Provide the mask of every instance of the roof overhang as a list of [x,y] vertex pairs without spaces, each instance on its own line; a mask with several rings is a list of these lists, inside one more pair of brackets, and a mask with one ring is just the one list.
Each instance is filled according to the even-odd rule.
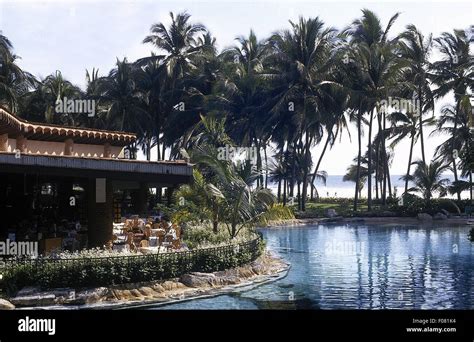
[[48,124],[32,123],[18,117],[0,108],[0,134],[8,133],[9,137],[15,138],[22,135],[28,139],[34,140],[62,142],[71,139],[76,143],[89,144],[97,144],[101,145],[107,143],[113,146],[126,146],[136,141],[136,135],[131,133],[74,127],[56,125]]
[[60,156],[52,156],[21,154],[19,158],[14,153],[4,152],[0,152],[0,173],[19,173],[81,178],[105,178],[113,180],[136,181],[160,184],[178,184],[190,182],[192,175],[192,166],[184,161],[169,161],[155,162],[124,159],[84,158],[80,157]]

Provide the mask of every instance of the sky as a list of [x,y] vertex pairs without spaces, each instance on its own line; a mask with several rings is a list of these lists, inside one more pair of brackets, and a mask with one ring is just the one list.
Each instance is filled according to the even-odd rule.
[[[468,1],[358,1],[287,1],[279,0],[227,1],[174,1],[130,0],[126,1],[98,0],[0,0],[0,31],[11,40],[14,46],[14,52],[21,57],[20,66],[41,79],[59,69],[65,78],[84,88],[86,69],[99,68],[99,75],[106,75],[118,59],[127,57],[130,62],[150,54],[153,47],[141,43],[152,25],[159,22],[170,23],[169,12],[179,12],[185,10],[192,15],[191,21],[204,24],[216,38],[220,49],[234,45],[236,36],[247,35],[252,28],[259,39],[264,39],[274,32],[289,27],[288,20],[295,20],[301,15],[308,17],[318,16],[328,25],[341,30],[361,15],[360,9],[367,8],[375,12],[381,19],[383,25],[398,11],[400,16],[391,30],[394,34],[401,32],[406,25],[413,23],[425,34],[432,33],[436,38],[441,32],[467,28],[474,23],[474,1]],[[356,129],[351,127],[352,141],[346,135],[324,158],[320,169],[326,171],[331,175],[343,175],[357,153]],[[392,174],[405,174],[408,159],[409,141],[397,145],[391,170]],[[435,148],[445,137],[428,137],[426,144],[427,157],[431,157]],[[453,100],[450,96],[436,103],[435,116],[443,105]],[[414,150],[414,160],[421,157],[419,142]],[[320,155],[320,147],[312,150],[314,159]]]

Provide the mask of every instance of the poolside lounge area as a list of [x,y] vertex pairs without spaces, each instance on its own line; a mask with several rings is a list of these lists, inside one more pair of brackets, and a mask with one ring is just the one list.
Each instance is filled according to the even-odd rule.
[[[0,227],[0,236],[15,241],[39,241],[40,253],[47,253],[57,248],[73,250],[103,246],[113,241],[118,245],[122,234],[114,234],[114,222],[118,228],[122,224],[130,233],[146,235],[152,247],[167,247],[169,238],[156,231],[158,222],[147,220],[153,213],[153,200],[149,189],[164,189],[164,202],[170,203],[174,189],[181,184],[190,182],[193,168],[185,161],[141,161],[130,158],[127,149],[136,142],[136,136],[129,133],[30,123],[0,109],[0,205],[1,218]],[[140,246],[139,235],[133,238],[133,244],[143,248],[148,246]],[[155,246],[155,238],[162,240]],[[145,218],[139,221],[138,217]],[[135,225],[126,222],[135,222]]]

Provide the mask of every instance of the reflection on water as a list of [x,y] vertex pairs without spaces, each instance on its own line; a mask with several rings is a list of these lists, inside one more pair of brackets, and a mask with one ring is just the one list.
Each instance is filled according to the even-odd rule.
[[286,278],[241,293],[196,300],[160,307],[162,309],[430,309],[474,309],[474,292],[472,284],[474,280],[473,245],[468,239],[469,227],[432,227],[388,225],[345,225],[339,224],[296,228],[262,229],[268,248],[290,262],[292,266]]

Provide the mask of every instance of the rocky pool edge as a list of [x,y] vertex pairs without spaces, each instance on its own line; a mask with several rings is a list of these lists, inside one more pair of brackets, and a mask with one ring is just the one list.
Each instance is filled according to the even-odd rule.
[[223,271],[208,273],[193,272],[174,279],[142,283],[128,284],[78,290],[70,289],[54,289],[47,291],[42,291],[36,288],[27,288],[20,290],[15,297],[0,300],[0,309],[37,310],[98,310],[109,309],[114,310],[153,307],[168,305],[199,299],[215,297],[221,295],[245,291],[286,277],[291,265],[273,252],[267,250],[264,254],[249,264]]

